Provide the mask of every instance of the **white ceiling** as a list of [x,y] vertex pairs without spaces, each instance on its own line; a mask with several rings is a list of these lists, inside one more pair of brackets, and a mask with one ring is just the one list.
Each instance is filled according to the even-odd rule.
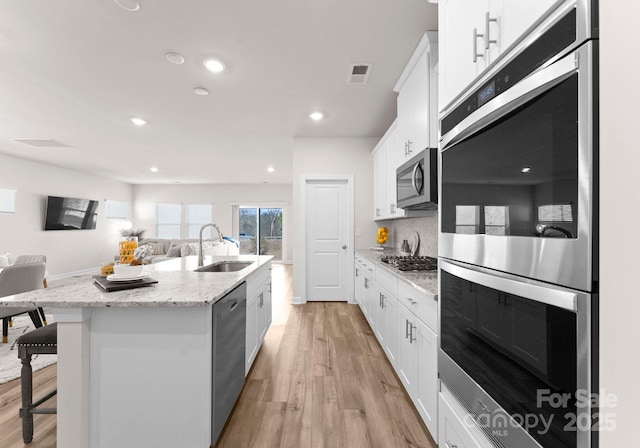
[[[112,0],[13,0],[0,4],[0,152],[136,184],[161,183],[291,183],[291,156],[294,137],[380,137],[396,116],[394,85],[424,31],[437,29],[437,6],[421,0],[141,0],[138,12],[125,11]],[[350,63],[373,63],[367,86],[347,85],[347,76]],[[17,138],[54,139],[70,146],[62,148],[37,148],[13,141]],[[215,76],[201,64],[205,57],[219,57],[228,69]],[[165,58],[166,52],[178,52],[187,59],[183,65],[170,64]],[[307,115],[318,108],[328,115],[322,122],[312,122]],[[135,127],[128,119],[136,115],[149,121],[145,127]],[[195,86],[209,89],[208,97],[193,94]],[[150,173],[150,166],[158,166],[159,173]],[[272,174],[265,171],[269,164],[276,169]]]

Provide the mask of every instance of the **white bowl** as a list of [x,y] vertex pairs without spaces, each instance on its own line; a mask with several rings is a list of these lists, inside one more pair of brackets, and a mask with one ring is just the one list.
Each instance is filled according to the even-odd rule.
[[129,278],[136,277],[142,274],[144,266],[142,265],[138,265],[132,266],[128,264],[115,264],[113,268],[114,270],[114,274],[116,277]]

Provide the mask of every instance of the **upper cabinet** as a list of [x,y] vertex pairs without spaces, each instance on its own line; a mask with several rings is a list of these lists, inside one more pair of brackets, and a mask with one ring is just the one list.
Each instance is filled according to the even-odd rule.
[[397,119],[389,128],[372,152],[373,156],[374,192],[374,220],[390,219],[404,216],[404,211],[397,208],[396,171],[396,167],[399,163],[395,149],[397,145]]
[[439,0],[439,42],[440,48],[439,111],[447,106],[481,73],[515,42],[553,6],[561,4],[563,0],[540,0],[523,2],[519,0]]
[[435,69],[438,59],[438,33],[429,31],[424,34],[401,75],[394,89],[398,94],[397,107],[398,125],[397,143],[393,150],[397,155],[398,166],[407,159],[428,147],[437,147],[438,139],[437,94],[437,76]]

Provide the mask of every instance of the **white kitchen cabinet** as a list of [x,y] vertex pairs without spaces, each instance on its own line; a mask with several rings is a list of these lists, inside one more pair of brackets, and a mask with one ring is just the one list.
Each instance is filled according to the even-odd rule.
[[268,263],[252,274],[247,279],[247,303],[246,314],[245,353],[245,375],[248,374],[272,321],[271,277],[271,263]]
[[532,2],[524,2],[517,0],[442,0],[439,4],[440,49],[439,68],[439,111],[443,110],[493,62],[556,4],[562,3],[555,0],[543,0]]
[[400,301],[397,308],[397,372],[401,380],[427,427],[435,439],[437,439],[438,424],[437,420],[438,382],[437,359],[438,344],[436,333],[423,322]]
[[397,299],[382,286],[378,285],[378,307],[376,311],[375,333],[391,364],[395,367],[397,360]]
[[364,274],[363,270],[365,269],[360,257],[356,254],[354,258],[354,298],[356,303],[362,308],[363,306],[363,298],[365,293],[364,284]]
[[[437,92],[437,75],[435,71],[435,67],[438,61],[438,32],[426,32],[419,43],[395,86],[394,91],[398,92],[397,108],[398,124],[398,136],[396,145],[392,148],[393,154],[398,154],[400,163],[394,168],[427,147],[437,147],[438,141]],[[397,156],[394,160],[398,160]]]
[[374,181],[374,220],[390,219],[404,216],[404,210],[397,208],[396,172],[396,168],[399,161],[394,159],[395,155],[392,150],[397,143],[397,121],[394,121],[373,151]]

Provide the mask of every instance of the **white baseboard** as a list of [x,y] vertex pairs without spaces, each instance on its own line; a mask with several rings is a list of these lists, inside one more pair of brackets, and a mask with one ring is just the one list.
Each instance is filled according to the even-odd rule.
[[306,300],[300,297],[292,297],[291,304],[293,305],[297,305],[306,304],[307,302]]

